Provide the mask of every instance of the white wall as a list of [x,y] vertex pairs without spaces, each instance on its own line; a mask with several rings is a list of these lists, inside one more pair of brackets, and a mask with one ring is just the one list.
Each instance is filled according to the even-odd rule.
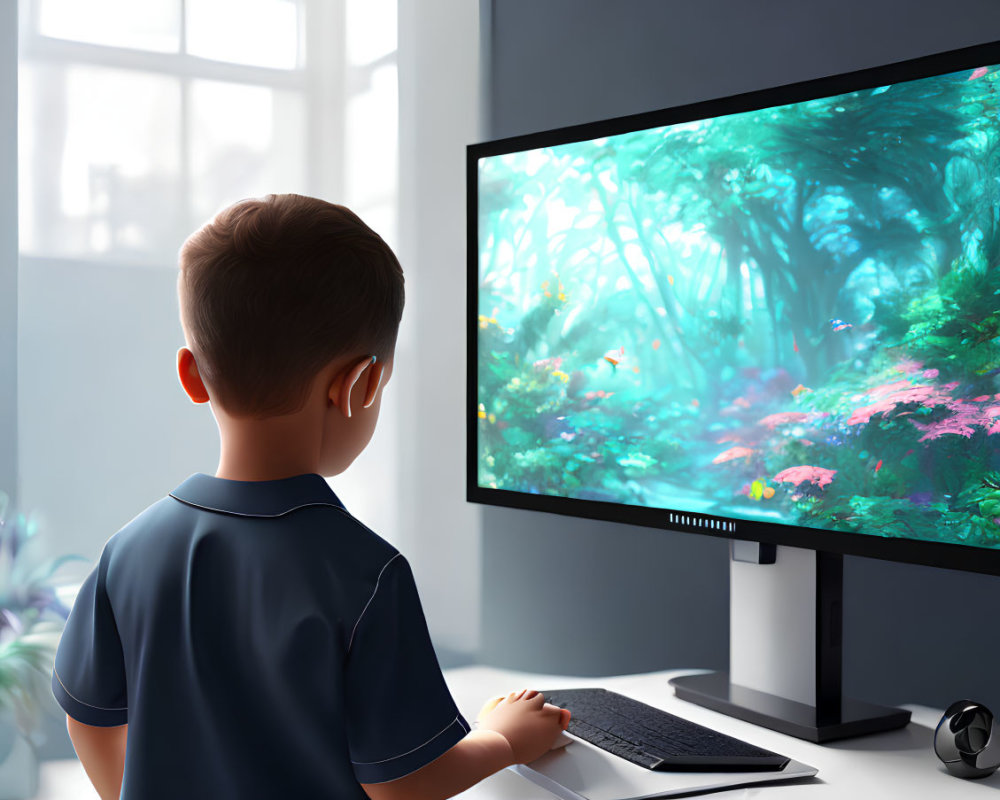
[[17,256],[18,250],[17,217],[17,2],[0,3],[0,490],[16,496],[17,454],[16,373],[17,311]]
[[473,0],[401,0],[399,11],[400,168],[400,256],[407,278],[407,304],[396,363],[402,407],[403,453],[400,480],[403,512],[399,544],[412,563],[431,632],[445,663],[456,653],[468,654],[478,650],[480,599],[479,511],[465,502],[465,289],[465,146],[478,140],[479,8]]

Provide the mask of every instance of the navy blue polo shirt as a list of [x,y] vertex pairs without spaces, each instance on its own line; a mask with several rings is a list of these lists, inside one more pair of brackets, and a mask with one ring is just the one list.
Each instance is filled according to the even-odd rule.
[[125,800],[295,798],[367,798],[359,784],[391,781],[427,765],[463,738],[469,729],[448,691],[433,650],[410,568],[402,555],[349,514],[323,478],[315,474],[262,482],[230,481],[198,473],[136,517],[107,542],[98,563],[84,583],[67,622],[56,657],[52,685],[57,700],[71,717],[90,726],[129,725],[123,792]]

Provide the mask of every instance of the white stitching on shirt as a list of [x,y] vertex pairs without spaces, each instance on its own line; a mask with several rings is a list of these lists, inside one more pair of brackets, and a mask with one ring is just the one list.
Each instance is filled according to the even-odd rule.
[[219,508],[187,500],[170,493],[168,496],[188,506],[210,511],[244,517],[251,517],[271,519],[281,517],[303,508],[317,506],[326,506],[343,510],[337,504],[326,501],[310,501],[288,509],[275,514],[255,513],[247,513],[224,508]]
[[383,567],[378,576],[375,587],[372,594],[358,618],[352,630],[352,633],[348,644],[347,653],[349,655],[357,628],[360,622],[377,593],[382,575],[388,567],[395,559],[400,557],[402,554],[397,552]]
[[127,711],[129,707],[114,708],[102,707],[93,705],[81,700],[71,693],[62,681],[55,669],[53,669],[53,673],[63,690],[75,701],[90,708],[105,711]]
[[352,760],[351,763],[360,766],[365,766],[381,764],[401,758],[421,749],[437,738],[438,738],[448,731],[456,722],[464,731],[466,727],[461,724],[460,717],[456,717],[453,721],[448,724],[444,729],[423,743],[404,753],[384,760],[371,762],[357,762]]

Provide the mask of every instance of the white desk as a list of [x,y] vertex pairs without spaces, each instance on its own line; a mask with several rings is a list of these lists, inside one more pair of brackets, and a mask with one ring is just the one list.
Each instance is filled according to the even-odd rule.
[[[520,688],[550,689],[598,686],[619,692],[710,727],[816,767],[820,773],[811,780],[729,790],[704,795],[712,800],[759,797],[763,800],[808,800],[812,798],[859,800],[904,798],[908,800],[963,800],[971,798],[1000,800],[1000,772],[979,781],[961,780],[949,774],[933,752],[933,732],[943,712],[919,706],[904,706],[912,712],[912,722],[904,729],[823,745],[810,743],[747,723],[677,699],[667,681],[684,671],[663,672],[608,678],[579,678],[514,672],[486,667],[469,667],[445,671],[446,679],[461,710],[471,723],[485,699]],[[554,800],[551,794],[510,771],[502,771],[459,796],[466,800]]]
[[[676,699],[667,679],[682,672],[666,672],[598,679],[539,675],[482,667],[469,667],[445,671],[445,676],[462,712],[472,722],[485,699],[520,688],[564,688],[600,686],[622,693],[818,768],[819,775],[811,781],[736,789],[704,795],[711,800],[758,798],[765,800],[893,800],[900,797],[909,800],[1000,800],[1000,772],[980,781],[961,780],[949,775],[932,751],[933,731],[942,712],[919,706],[905,706],[912,711],[913,721],[904,729],[821,746],[758,727]],[[94,800],[98,799],[78,761],[44,762],[38,800]],[[553,800],[553,795],[508,770],[491,777],[459,796],[463,800]]]

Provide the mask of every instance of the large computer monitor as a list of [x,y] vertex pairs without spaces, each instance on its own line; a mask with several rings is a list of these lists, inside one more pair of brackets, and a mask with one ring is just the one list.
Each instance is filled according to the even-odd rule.
[[[469,146],[468,153],[468,497],[470,501],[629,523],[779,546],[786,566],[776,582],[802,585],[810,603],[805,693],[767,693],[725,673],[679,682],[678,695],[820,742],[906,723],[905,712],[852,704],[840,694],[841,555],[851,554],[1000,575],[1000,42],[857,72],[638,115]],[[761,595],[760,580],[734,564],[734,590]],[[777,643],[764,637],[761,672],[773,672]],[[747,618],[733,621],[732,647],[746,648]],[[758,615],[781,615],[792,602],[780,598]]]

